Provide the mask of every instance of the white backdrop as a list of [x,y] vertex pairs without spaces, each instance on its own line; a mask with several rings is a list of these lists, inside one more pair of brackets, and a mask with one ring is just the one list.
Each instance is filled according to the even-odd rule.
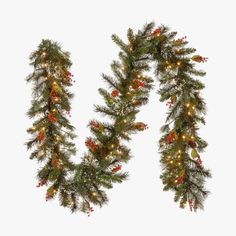
[[[0,70],[1,90],[0,94],[1,112],[0,129],[1,133],[0,210],[0,235],[23,235],[27,236],[52,235],[101,235],[105,236],[136,235],[172,235],[181,236],[206,234],[235,235],[234,217],[236,208],[235,171],[235,101],[235,44],[236,40],[235,27],[235,9],[233,0],[215,1],[200,0],[196,1],[183,0],[173,1],[144,0],[136,1],[111,1],[106,0],[92,1],[67,0],[61,1],[0,0]],[[72,72],[75,76],[76,82],[73,88],[75,95],[73,102],[72,121],[76,128],[79,136],[76,141],[79,151],[75,159],[78,163],[85,149],[84,143],[85,137],[89,135],[87,124],[88,120],[96,116],[93,111],[93,104],[103,103],[96,89],[104,85],[100,76],[102,72],[109,73],[111,61],[117,58],[118,49],[110,39],[111,34],[115,33],[125,39],[128,27],[139,29],[145,22],[154,21],[159,24],[163,23],[178,31],[180,37],[187,35],[190,45],[198,49],[199,54],[209,57],[208,63],[200,66],[209,73],[203,80],[207,86],[204,93],[208,106],[207,125],[202,127],[201,136],[208,141],[209,145],[202,157],[204,164],[212,170],[213,176],[207,183],[207,187],[212,193],[205,203],[205,210],[197,213],[191,213],[188,208],[181,210],[173,200],[173,193],[162,191],[162,185],[159,176],[161,172],[157,147],[157,141],[160,137],[159,127],[164,123],[166,106],[159,103],[159,96],[153,91],[148,105],[144,107],[138,116],[138,120],[147,123],[150,128],[144,132],[135,135],[130,145],[134,158],[122,169],[130,171],[129,181],[115,185],[114,189],[108,191],[110,203],[102,208],[97,208],[90,218],[80,213],[74,214],[59,206],[58,201],[45,202],[45,189],[36,187],[37,182],[35,177],[38,166],[36,162],[28,160],[29,154],[23,144],[29,137],[25,131],[32,123],[25,114],[30,105],[31,89],[24,79],[33,69],[28,65],[28,57],[44,37],[60,42],[65,50],[70,51],[73,62]]]

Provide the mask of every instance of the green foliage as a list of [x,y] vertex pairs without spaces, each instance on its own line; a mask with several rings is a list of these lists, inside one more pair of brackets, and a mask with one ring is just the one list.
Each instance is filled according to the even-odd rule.
[[63,52],[58,44],[49,40],[43,40],[36,51],[30,56],[31,64],[34,68],[34,72],[27,77],[27,82],[33,82],[33,97],[30,110],[29,108],[27,115],[31,118],[38,118],[27,131],[33,137],[26,143],[28,148],[28,149],[35,148],[34,149],[30,156],[31,159],[37,159],[42,165],[38,172],[39,186],[46,185],[50,185],[47,190],[47,199],[53,198],[58,191],[61,196],[62,205],[66,205],[66,195],[68,195],[62,187],[66,182],[67,175],[73,171],[76,166],[70,161],[71,155],[75,155],[76,150],[73,142],[71,141],[76,137],[73,132],[74,128],[66,117],[67,113],[70,109],[70,100],[73,96],[66,87],[71,86],[71,75],[68,70],[71,65],[68,52]]
[[[69,160],[69,156],[75,154],[74,144],[67,139],[74,139],[73,128],[64,114],[63,110],[70,110],[70,99],[74,96],[65,88],[71,83],[67,83],[63,76],[69,73],[64,71],[71,65],[67,53],[62,52],[58,44],[47,41],[43,41],[38,50],[32,54],[31,59],[36,70],[28,77],[27,81],[34,81],[32,106],[28,112],[30,119],[42,115],[39,119],[34,122],[35,129],[27,130],[33,137],[27,144],[28,148],[35,147],[46,150],[43,158],[47,162],[38,175],[41,181],[47,180],[53,183],[48,190],[47,198],[55,197],[55,192],[59,192],[59,198],[62,206],[70,208],[72,212],[79,210],[89,214],[92,210],[91,204],[102,206],[109,201],[104,189],[111,189],[114,183],[120,183],[128,178],[128,173],[122,171],[122,164],[126,163],[131,159],[130,151],[125,141],[131,141],[131,135],[147,128],[147,124],[135,121],[140,107],[148,103],[149,92],[153,87],[153,79],[145,74],[151,69],[150,62],[154,62],[154,72],[160,83],[159,93],[161,102],[167,102],[169,107],[165,124],[161,128],[162,136],[159,141],[161,158],[160,162],[163,168],[161,176],[165,191],[172,190],[175,194],[174,200],[179,203],[183,209],[188,201],[191,207],[195,210],[203,208],[203,202],[208,194],[204,187],[205,178],[210,177],[210,172],[203,167],[199,152],[203,152],[207,144],[198,134],[198,123],[205,123],[204,116],[206,112],[206,105],[199,92],[204,88],[204,84],[192,76],[204,76],[205,72],[195,69],[195,63],[191,55],[197,50],[187,47],[188,42],[184,38],[176,39],[176,32],[170,32],[168,27],[162,25],[154,30],[155,25],[152,21],[136,33],[130,28],[127,33],[128,42],[126,43],[116,35],[112,35],[112,40],[120,47],[119,60],[113,61],[111,67],[113,76],[103,74],[102,78],[109,85],[107,89],[102,88],[98,90],[106,103],[102,105],[95,105],[95,112],[110,118],[109,122],[102,122],[96,119],[91,120],[88,125],[92,135],[86,138],[85,143],[89,151],[83,155],[81,163],[75,165]],[[48,81],[57,79],[60,84],[56,89],[61,99],[60,106],[55,106],[58,111],[56,123],[50,121],[46,115],[55,105],[50,102],[52,85]],[[52,164],[54,150],[63,160],[63,169],[55,169]],[[42,128],[46,128],[46,141],[38,147],[38,133]],[[60,146],[64,146],[64,152],[59,151],[55,136],[60,136]],[[37,158],[39,149],[31,153],[31,158]],[[50,69],[45,71],[45,59]],[[47,55],[41,56],[46,47]],[[197,60],[201,61],[201,56]],[[58,76],[54,78],[56,72]],[[47,81],[43,80],[47,76]]]

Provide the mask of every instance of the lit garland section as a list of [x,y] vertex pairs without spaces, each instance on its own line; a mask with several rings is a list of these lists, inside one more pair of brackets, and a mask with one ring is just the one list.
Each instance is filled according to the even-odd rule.
[[33,73],[28,76],[27,81],[33,83],[33,97],[31,107],[28,112],[28,116],[31,118],[37,118],[32,127],[26,131],[32,135],[32,137],[27,143],[28,149],[35,148],[30,157],[30,158],[35,159],[42,164],[38,174],[39,182],[37,186],[38,187],[46,185],[47,189],[46,200],[53,198],[58,192],[63,204],[65,205],[68,197],[63,187],[64,184],[67,183],[67,178],[68,174],[73,172],[75,165],[70,160],[71,155],[75,155],[76,150],[74,144],[71,140],[75,138],[75,136],[73,132],[74,128],[70,123],[67,116],[70,116],[70,101],[73,96],[67,88],[72,85],[72,75],[69,71],[71,64],[69,57],[69,53],[63,52],[58,44],[50,41],[51,40],[43,40],[36,51],[30,56],[31,64],[34,68]]
[[[192,77],[204,76],[205,72],[195,69],[195,63],[207,62],[207,58],[197,55],[193,55],[195,49],[187,47],[186,37],[176,39],[176,32],[170,32],[167,27],[161,26],[155,29],[154,23],[149,23],[135,34],[132,29],[127,30],[128,43],[124,43],[117,35],[112,36],[113,41],[120,47],[119,60],[112,63],[111,68],[114,76],[102,75],[103,79],[108,85],[108,89],[100,88],[99,92],[105,100],[105,105],[95,105],[95,111],[108,118],[109,122],[103,122],[96,119],[91,120],[88,125],[91,131],[91,136],[86,138],[85,143],[88,149],[79,165],[70,164],[67,169],[63,168],[63,174],[70,170],[72,174],[67,179],[62,175],[64,180],[60,186],[60,197],[61,205],[68,207],[73,211],[79,210],[89,215],[93,210],[93,205],[101,206],[109,201],[105,189],[111,189],[114,183],[119,183],[127,179],[128,173],[122,171],[122,165],[128,162],[131,157],[130,150],[126,145],[131,139],[131,135],[148,128],[148,124],[135,120],[140,108],[148,102],[149,93],[153,86],[153,79],[146,75],[150,68],[150,61],[155,63],[155,74],[160,83],[160,101],[165,102],[168,108],[166,123],[161,128],[162,135],[160,142],[161,163],[163,168],[161,176],[164,186],[164,190],[173,190],[175,194],[175,201],[179,201],[182,208],[188,203],[191,211],[203,207],[203,202],[208,194],[204,187],[205,178],[210,176],[209,170],[205,169],[200,156],[207,144],[198,134],[199,124],[205,124],[204,115],[206,110],[204,101],[199,92],[204,88],[204,83]],[[39,143],[38,151],[42,151],[40,142],[47,139],[50,161],[48,165],[52,165],[53,156],[52,147],[57,147],[58,139],[54,139],[53,132],[48,132],[56,126],[59,130],[60,116],[54,115],[59,106],[55,107],[55,103],[64,104],[65,99],[58,95],[61,88],[60,84],[64,77],[59,76],[60,80],[49,80],[51,73],[44,81],[47,89],[38,91],[39,96],[43,91],[44,101],[49,101],[52,106],[44,111],[46,123],[36,122],[32,133],[39,135],[29,142],[29,148],[35,142]],[[54,197],[58,190],[58,178],[54,178],[55,182],[50,189],[52,193],[49,198]],[[67,146],[63,136],[59,135],[63,149],[67,153],[70,148],[74,151],[74,145]],[[60,66],[51,68],[54,76],[65,67]],[[61,148],[56,150],[56,160],[61,156],[58,152]],[[40,55],[36,54],[40,59],[44,52],[40,49]],[[60,166],[65,166],[66,159],[60,159],[64,162]],[[61,109],[68,110],[68,107],[61,106]],[[45,62],[40,60],[40,65]],[[68,76],[68,70],[64,74]],[[56,114],[62,114],[61,110]],[[43,184],[46,178],[42,178]]]

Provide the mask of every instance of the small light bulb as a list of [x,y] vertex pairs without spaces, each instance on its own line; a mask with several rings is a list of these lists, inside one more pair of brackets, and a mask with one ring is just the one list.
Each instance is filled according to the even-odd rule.
[[42,127],[41,130],[44,131],[45,131],[45,127]]
[[180,60],[179,62],[178,60],[177,65],[180,66],[181,64]]
[[56,97],[54,100],[57,102],[59,99]]
[[139,78],[143,77],[139,74],[136,76]]
[[34,131],[35,129],[36,131],[36,127],[34,126],[30,129]]
[[128,95],[131,95],[131,93],[129,92],[125,93]]
[[96,194],[98,193],[94,192],[92,194],[94,197],[98,195]]
[[44,67],[47,67],[49,65],[46,63],[45,62]]
[[181,138],[186,139],[186,136],[184,135],[181,136],[183,137]]
[[43,156],[45,153],[42,149],[39,153],[39,156]]
[[111,148],[114,148],[114,144],[113,145],[112,143]]
[[178,149],[178,153],[181,153],[183,151],[179,150]]
[[181,155],[178,155],[177,158],[180,159],[181,159]]
[[173,164],[173,161],[171,159],[170,164]]
[[108,160],[110,158],[107,156],[106,155],[105,160]]
[[123,122],[126,123],[127,121],[125,118]]
[[195,110],[195,106],[192,106],[192,109]]
[[128,133],[126,132],[123,133],[125,134],[123,135],[128,136]]
[[42,55],[45,56],[46,56],[46,52],[43,52]]
[[190,105],[190,103],[188,103],[187,102],[186,107],[189,107]]
[[178,166],[182,165],[180,164],[182,163],[178,162]]
[[56,109],[55,108],[51,111],[56,112]]
[[57,85],[56,80],[55,82],[54,80],[53,85]]
[[192,134],[191,139],[194,140],[194,136]]
[[190,110],[188,113],[189,117],[191,114]]

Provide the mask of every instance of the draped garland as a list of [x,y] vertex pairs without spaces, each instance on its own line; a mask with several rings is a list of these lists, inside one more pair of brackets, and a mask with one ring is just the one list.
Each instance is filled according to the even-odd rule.
[[[108,88],[100,88],[99,92],[105,100],[105,105],[95,105],[95,111],[108,118],[110,122],[104,122],[94,119],[89,122],[89,127],[91,131],[91,136],[86,138],[85,144],[88,150],[79,164],[73,164],[68,157],[75,154],[74,144],[64,138],[74,138],[73,129],[68,120],[61,115],[70,109],[69,100],[73,96],[63,87],[71,84],[71,80],[67,81],[69,73],[67,69],[71,64],[68,57],[69,53],[63,53],[57,44],[47,41],[48,47],[44,40],[31,58],[36,71],[44,64],[43,53],[48,56],[47,61],[49,65],[42,75],[32,76],[28,80],[34,80],[37,85],[33,88],[37,95],[34,99],[42,101],[33,115],[29,112],[30,118],[44,113],[43,121],[39,121],[34,124],[35,129],[30,128],[28,131],[33,134],[40,134],[40,130],[45,127],[43,143],[35,137],[28,144],[29,149],[34,141],[36,144],[36,150],[31,157],[46,161],[46,165],[38,174],[40,186],[50,184],[47,193],[47,199],[54,198],[58,193],[61,205],[68,207],[73,211],[79,210],[88,214],[93,211],[93,205],[103,206],[108,200],[105,189],[112,188],[114,183],[119,183],[127,179],[128,173],[122,171],[122,165],[128,162],[131,157],[130,150],[127,146],[127,141],[131,140],[131,135],[148,128],[148,125],[140,121],[136,121],[136,116],[142,106],[147,104],[149,93],[153,86],[154,81],[148,74],[152,61],[154,65],[155,75],[160,84],[159,92],[161,102],[165,102],[168,108],[166,122],[161,128],[162,136],[159,142],[159,149],[161,157],[162,172],[161,177],[165,190],[172,190],[175,194],[174,200],[179,202],[182,209],[188,203],[190,210],[196,210],[203,207],[203,202],[208,193],[204,186],[205,178],[210,176],[210,171],[204,168],[200,154],[208,144],[198,134],[199,124],[205,124],[204,116],[206,111],[205,104],[200,92],[204,87],[204,83],[193,77],[204,76],[205,72],[195,68],[195,64],[207,61],[208,59],[193,53],[197,50],[187,47],[186,37],[176,39],[176,32],[170,32],[168,28],[162,25],[156,28],[153,22],[146,25],[136,33],[130,28],[127,33],[128,43],[123,42],[116,34],[112,36],[113,41],[120,47],[119,60],[112,63],[111,68],[113,72],[112,76],[103,74],[102,78],[108,84]],[[56,91],[58,99],[56,106],[52,99],[52,91]],[[56,154],[56,160],[63,162],[58,169],[53,163]],[[44,85],[40,90],[36,90],[40,77]],[[62,127],[69,128],[69,133],[60,134]],[[45,151],[42,159],[38,154],[43,148]],[[41,104],[53,104],[42,110]],[[54,133],[59,136],[60,142],[58,147],[58,139],[54,140]],[[55,117],[50,109],[58,109]],[[50,79],[45,80],[45,77],[50,70]],[[54,52],[49,53],[50,46],[54,48]],[[57,175],[50,174],[56,169]],[[52,86],[56,81],[57,89]],[[41,124],[45,119],[47,123]]]

